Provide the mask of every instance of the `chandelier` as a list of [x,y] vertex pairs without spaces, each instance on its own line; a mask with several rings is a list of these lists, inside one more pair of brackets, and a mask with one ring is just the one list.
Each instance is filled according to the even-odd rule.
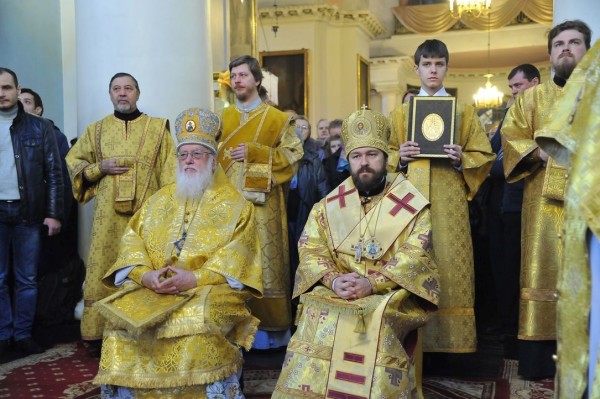
[[480,87],[477,92],[473,97],[475,103],[475,107],[480,108],[494,108],[498,107],[502,104],[504,95],[495,85],[493,87],[490,80],[494,75],[489,73],[484,75],[487,79],[484,87]]
[[485,11],[490,9],[491,5],[491,0],[449,0],[450,12],[453,18],[459,19],[464,16],[471,19],[480,17]]
[[504,95],[495,85],[493,86],[490,80],[494,75],[489,73],[489,69],[491,58],[491,49],[490,28],[491,26],[489,13],[488,15],[488,26],[487,49],[487,55],[488,73],[483,76],[488,79],[487,80],[484,86],[479,88],[477,92],[473,97],[475,103],[475,107],[480,108],[495,108],[500,106],[503,102]]

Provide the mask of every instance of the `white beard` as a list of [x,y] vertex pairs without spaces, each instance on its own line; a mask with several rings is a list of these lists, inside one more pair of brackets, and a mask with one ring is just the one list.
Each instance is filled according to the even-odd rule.
[[192,175],[190,174],[186,174],[183,170],[178,167],[177,171],[176,192],[176,197],[183,201],[200,199],[208,186],[212,183],[213,177],[213,172],[210,167],[200,170],[193,166],[184,166],[187,167],[191,167],[197,170],[199,172]]

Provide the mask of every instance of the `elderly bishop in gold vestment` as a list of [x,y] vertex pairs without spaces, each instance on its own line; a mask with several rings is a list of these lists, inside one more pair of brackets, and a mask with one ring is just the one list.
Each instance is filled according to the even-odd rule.
[[353,113],[343,122],[342,131],[352,175],[313,208],[299,243],[300,264],[296,274],[294,297],[300,297],[298,328],[290,342],[273,398],[409,398],[417,395],[413,358],[416,342],[416,329],[424,325],[437,304],[440,292],[436,265],[430,257],[431,222],[428,202],[402,174],[386,174],[388,153],[389,125],[383,114],[366,110]]
[[237,97],[236,104],[223,110],[223,133],[219,144],[218,161],[231,181],[247,199],[255,203],[257,232],[261,247],[264,290],[264,298],[251,301],[250,306],[254,315],[261,320],[260,328],[254,348],[265,349],[285,346],[289,339],[289,329],[291,325],[291,286],[286,210],[283,186],[291,180],[297,170],[297,165],[303,154],[303,148],[288,115],[263,102],[257,93],[263,76],[257,60],[249,56],[242,56],[232,61],[229,67],[232,85]]
[[102,286],[101,279],[115,261],[120,238],[130,218],[152,194],[162,187],[174,182],[176,163],[173,155],[175,150],[167,119],[151,117],[140,112],[136,106],[140,93],[137,80],[129,74],[119,72],[110,80],[109,93],[115,109],[114,114],[90,125],[67,154],[66,159],[72,182],[73,195],[79,203],[84,204],[95,198],[90,250],[86,266],[86,275],[84,291],[84,311],[81,323],[81,335],[84,340],[97,341],[101,339],[105,321],[92,307],[95,302],[111,294],[115,290]]
[[238,380],[243,360],[240,348],[250,349],[259,322],[250,312],[246,305],[248,298],[262,296],[262,278],[259,247],[255,228],[254,207],[233,187],[216,161],[216,135],[220,129],[220,120],[213,112],[192,108],[181,113],[176,122],[179,164],[177,184],[165,187],[152,196],[132,218],[122,239],[118,259],[103,281],[107,284],[122,286],[117,293],[99,302],[97,306],[108,321],[104,336],[99,371],[94,382],[102,385],[103,398],[200,398],[243,399]]
[[556,398],[563,399],[580,398],[600,399],[600,236],[600,152],[597,147],[600,142],[600,41],[597,41],[578,65],[569,79],[560,98],[555,104],[552,112],[553,118],[536,136],[536,141],[543,150],[568,169],[569,182],[565,196],[564,245],[562,261],[558,269],[557,337],[558,345]]
[[565,21],[552,29],[549,35],[548,46],[551,64],[556,72],[552,80],[526,90],[518,96],[507,114],[502,127],[504,157],[503,164],[507,182],[513,182],[524,179],[524,187],[522,215],[522,243],[518,339],[523,341],[519,349],[519,374],[526,378],[552,377],[556,371],[552,356],[555,352],[556,328],[557,275],[562,256],[563,241],[561,237],[564,214],[564,192],[567,181],[567,170],[553,158],[539,148],[535,140],[537,134],[551,118],[553,106],[572,72],[590,46],[590,29],[582,21]]

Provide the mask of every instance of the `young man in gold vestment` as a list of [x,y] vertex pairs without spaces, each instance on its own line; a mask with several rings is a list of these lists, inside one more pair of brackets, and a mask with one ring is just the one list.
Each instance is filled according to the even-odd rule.
[[263,102],[258,94],[263,75],[257,60],[249,56],[243,56],[233,60],[229,66],[231,83],[237,98],[236,104],[223,110],[223,130],[219,145],[218,161],[231,181],[247,199],[255,204],[257,231],[261,247],[263,271],[264,298],[250,301],[252,313],[262,321],[254,346],[259,350],[285,346],[289,339],[289,329],[291,325],[291,307],[289,249],[285,201],[283,187],[296,174],[299,160],[304,156],[302,144],[296,133],[290,116]]
[[[465,104],[457,104],[454,143],[444,145],[445,158],[416,158],[421,153],[419,144],[408,139],[409,103],[399,106],[391,112],[392,130],[389,167],[395,168],[399,164],[407,177],[431,203],[434,255],[440,276],[440,284],[443,288],[440,297],[439,310],[423,330],[423,351],[430,352],[464,353],[476,351],[477,347],[474,307],[474,261],[467,202],[473,198],[488,175],[495,159],[488,139],[473,107]],[[423,42],[417,49],[414,56],[415,70],[421,81],[421,88],[418,96],[450,96],[442,84],[448,69],[449,55],[447,47],[443,42],[434,39]]]
[[551,64],[556,74],[552,79],[527,90],[517,97],[515,103],[507,113],[502,128],[504,158],[503,163],[505,175],[508,183],[524,179],[522,218],[522,240],[519,317],[519,375],[528,379],[551,377],[555,374],[555,362],[551,359],[556,349],[556,279],[562,253],[562,241],[563,205],[567,171],[539,148],[534,139],[537,133],[550,118],[553,104],[557,101],[567,80],[590,46],[591,31],[585,23],[576,20],[562,22],[551,30],[548,37],[548,50]]
[[536,136],[536,141],[542,150],[569,169],[569,182],[565,195],[564,244],[563,256],[558,271],[557,334],[558,352],[557,356],[556,397],[560,399],[600,399],[600,201],[600,170],[597,166],[600,162],[598,147],[600,140],[600,40],[596,42],[576,67],[551,113],[553,117]]
[[104,320],[92,307],[95,302],[114,292],[101,284],[102,277],[115,262],[120,238],[131,216],[141,207],[142,203],[161,187],[174,182],[175,160],[173,156],[174,147],[167,119],[151,117],[140,112],[137,107],[140,91],[137,80],[128,73],[118,73],[111,78],[109,85],[109,94],[114,107],[114,113],[90,125],[67,154],[66,160],[72,183],[73,194],[79,203],[84,204],[95,198],[91,243],[86,269],[84,293],[84,310],[81,325],[81,335],[84,340],[93,342],[93,347],[99,345],[104,326]]
[[290,342],[273,398],[411,398],[417,395],[413,358],[416,341],[416,329],[424,325],[437,305],[440,291],[436,266],[430,256],[431,244],[431,222],[428,202],[402,174],[386,173],[390,127],[384,115],[370,110],[353,112],[343,123],[342,133],[351,169],[351,176],[313,207],[299,242],[300,265],[297,269],[293,297],[300,297],[298,328]]
[[244,198],[230,182],[216,162],[216,136],[220,129],[220,118],[210,111],[192,108],[181,112],[176,121],[178,169],[177,183],[163,188],[150,198],[132,218],[122,238],[117,261],[102,281],[106,284],[121,287],[117,293],[100,302],[97,306],[108,321],[104,336],[99,372],[94,382],[102,385],[103,398],[204,398],[243,399],[238,380],[243,360],[240,348],[250,349],[259,321],[250,314],[245,301],[262,295],[262,277],[259,246],[255,227],[254,206]]

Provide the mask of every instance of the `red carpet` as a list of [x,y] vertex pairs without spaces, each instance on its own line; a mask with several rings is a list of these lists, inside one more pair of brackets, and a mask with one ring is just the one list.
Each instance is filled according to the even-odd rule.
[[33,355],[0,365],[0,398],[24,398],[31,399],[35,398],[46,399],[90,399],[99,395],[99,389],[90,383],[98,369],[98,359],[87,357],[87,351],[82,344],[69,343],[58,345],[39,355]]
[[[42,354],[18,359],[8,363],[0,364],[0,398],[47,399],[100,399],[100,389],[91,382],[98,370],[98,359],[88,356],[86,348],[80,343],[67,343],[58,345]],[[269,399],[279,374],[279,370],[244,370],[245,394],[247,399]]]
[[[86,348],[80,343],[59,344],[42,354],[19,359],[0,365],[0,398],[49,399],[99,399],[99,388],[91,383],[98,369],[98,359],[89,357]],[[517,376],[517,360],[505,360],[499,378],[425,377],[423,387],[425,399],[553,399],[553,380],[525,381]],[[269,399],[280,370],[263,360],[252,359],[244,371],[244,390],[247,399]]]
[[534,381],[523,380],[517,375],[518,363],[516,360],[504,360],[504,367],[502,377],[510,381],[510,399],[552,399],[554,396],[554,379],[545,379]]

